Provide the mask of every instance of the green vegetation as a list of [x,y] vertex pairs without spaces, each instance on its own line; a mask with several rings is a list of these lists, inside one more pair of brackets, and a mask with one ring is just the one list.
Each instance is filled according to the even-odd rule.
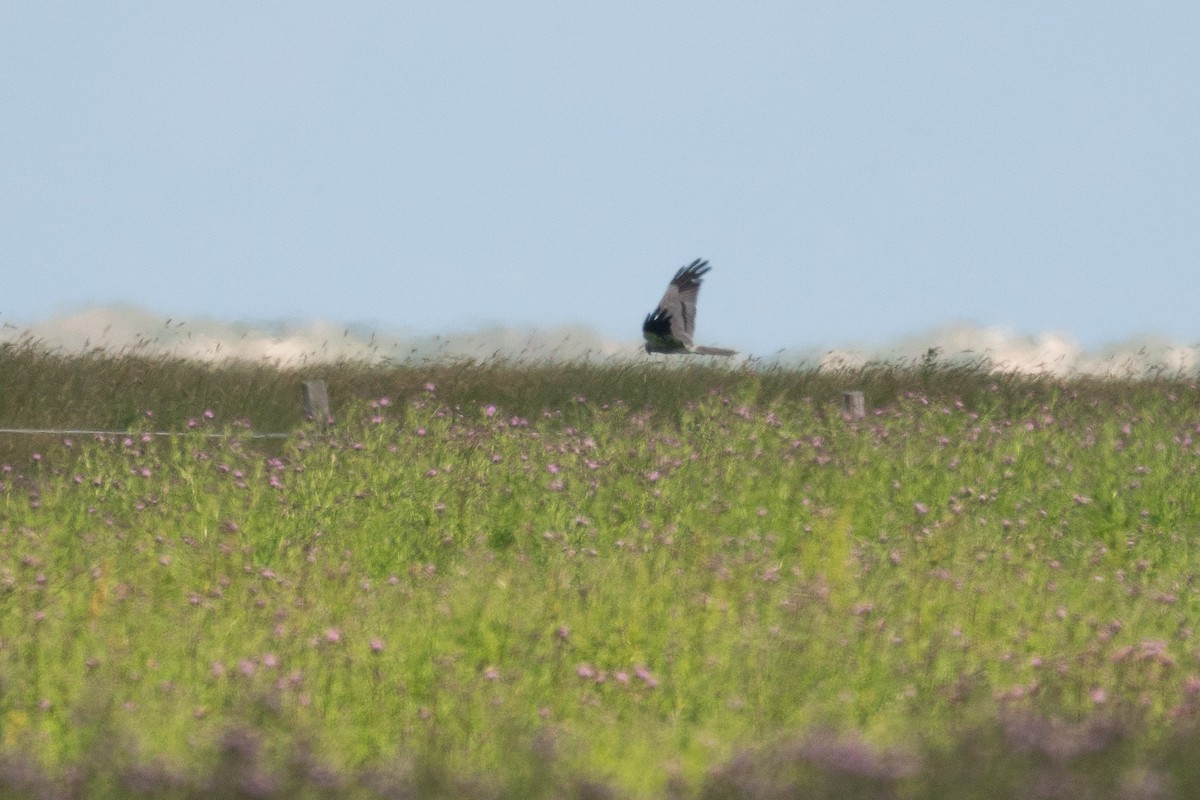
[[[729,370],[700,366],[482,363],[217,367],[127,355],[52,356],[25,345],[0,350],[0,425],[131,429],[129,437],[6,437],[0,496],[0,796],[521,797],[1032,797],[1192,797],[1200,790],[1194,722],[1200,712],[1195,535],[1200,525],[1200,418],[1194,381],[1165,375],[1140,382],[999,375],[928,361],[841,371]],[[325,429],[299,420],[299,380],[310,375],[328,380],[337,422]],[[852,387],[868,394],[867,419],[843,419],[837,396]],[[249,439],[249,428],[294,433],[284,442]]]

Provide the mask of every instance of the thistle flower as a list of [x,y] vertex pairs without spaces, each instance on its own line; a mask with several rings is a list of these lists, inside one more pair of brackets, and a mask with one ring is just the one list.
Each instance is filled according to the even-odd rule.
[[649,688],[655,688],[659,685],[659,681],[654,677],[646,667],[642,666],[635,667],[634,674]]

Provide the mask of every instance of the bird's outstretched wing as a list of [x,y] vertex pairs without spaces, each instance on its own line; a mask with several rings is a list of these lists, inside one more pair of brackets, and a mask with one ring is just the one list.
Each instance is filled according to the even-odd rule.
[[679,269],[671,281],[656,310],[646,317],[643,327],[643,333],[648,342],[658,347],[691,349],[693,341],[697,300],[703,276],[711,269],[706,260],[696,259],[690,264]]

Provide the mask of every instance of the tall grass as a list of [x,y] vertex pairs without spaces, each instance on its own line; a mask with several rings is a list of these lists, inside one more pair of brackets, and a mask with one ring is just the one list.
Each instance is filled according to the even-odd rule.
[[[338,420],[326,430],[298,420],[298,383],[309,371],[92,355],[69,357],[10,347],[3,355],[3,424],[121,427],[131,436],[9,444],[0,481],[0,789],[108,796],[499,796],[864,797],[1189,796],[1200,784],[1191,756],[1200,687],[1195,641],[1198,502],[1195,385],[1181,377],[1132,382],[1006,376],[930,362],[829,372],[589,364],[474,363],[323,366]],[[838,394],[862,388],[872,409],[864,421],[842,418]],[[246,424],[295,434],[273,450],[245,436]],[[191,433],[166,439],[138,433],[151,428]]]
[[[980,362],[939,362],[933,353],[922,361],[797,370],[749,362],[731,368],[695,360],[631,362],[606,360],[553,363],[495,358],[392,363],[326,362],[282,365],[236,361],[213,364],[130,350],[113,353],[99,348],[82,354],[48,350],[39,341],[0,342],[0,422],[5,427],[65,429],[76,428],[121,430],[142,425],[165,430],[183,430],[205,408],[224,420],[249,420],[257,431],[289,431],[303,422],[298,412],[301,381],[317,377],[327,381],[336,411],[386,395],[411,396],[430,380],[437,384],[442,401],[455,408],[493,402],[532,420],[548,410],[569,424],[580,410],[574,399],[583,396],[598,404],[620,402],[630,408],[652,412],[656,420],[678,420],[682,407],[713,392],[749,394],[755,403],[777,400],[808,400],[825,410],[847,389],[865,390],[869,402],[881,405],[907,391],[919,390],[933,397],[953,397],[974,407],[1002,405],[1009,413],[1028,413],[1045,403],[1053,403],[1066,387],[1114,402],[1126,399],[1129,384],[1147,390],[1167,386],[1187,386],[1182,378],[1161,377],[1132,383],[1084,377],[1066,380],[1044,376],[987,373]],[[0,457],[19,462],[48,440],[9,437],[0,442]]]

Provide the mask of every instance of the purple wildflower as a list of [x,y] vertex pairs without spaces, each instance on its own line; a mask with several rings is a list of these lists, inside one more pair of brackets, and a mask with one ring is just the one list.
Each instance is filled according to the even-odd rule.
[[656,688],[659,684],[658,680],[653,676],[647,668],[643,666],[635,667],[635,674],[648,688]]

